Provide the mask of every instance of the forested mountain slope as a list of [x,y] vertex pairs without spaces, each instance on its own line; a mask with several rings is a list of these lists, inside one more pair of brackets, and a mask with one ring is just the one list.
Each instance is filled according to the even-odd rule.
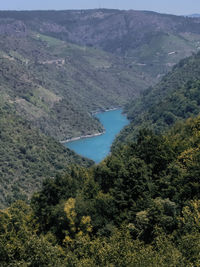
[[54,177],[57,173],[66,171],[71,164],[79,164],[84,166],[88,166],[92,164],[92,161],[82,158],[59,143],[52,138],[46,136],[36,129],[29,123],[25,121],[16,114],[12,107],[8,105],[0,108],[0,208],[6,206],[15,200],[20,199],[28,200],[34,192],[40,189],[44,179],[48,177]]
[[156,133],[160,133],[166,130],[177,121],[182,120],[189,117],[198,115],[200,112],[200,53],[197,54],[183,60],[173,68],[173,70],[164,77],[161,82],[143,92],[139,98],[132,101],[126,108],[126,110],[131,121],[131,124],[122,131],[115,143],[122,141],[134,140],[139,130],[147,127]]

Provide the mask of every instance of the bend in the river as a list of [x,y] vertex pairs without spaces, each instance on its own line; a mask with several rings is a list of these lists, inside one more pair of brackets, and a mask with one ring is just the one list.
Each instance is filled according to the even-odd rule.
[[83,156],[91,159],[98,163],[106,157],[110,152],[111,145],[114,140],[116,136],[121,130],[124,126],[125,126],[130,123],[129,122],[125,115],[122,113],[122,109],[118,109],[116,110],[112,110],[95,114],[95,115],[100,121],[103,125],[105,129],[105,133],[104,133],[100,135],[88,138],[83,138],[71,142],[67,142],[65,145],[69,148],[73,150],[77,153]]

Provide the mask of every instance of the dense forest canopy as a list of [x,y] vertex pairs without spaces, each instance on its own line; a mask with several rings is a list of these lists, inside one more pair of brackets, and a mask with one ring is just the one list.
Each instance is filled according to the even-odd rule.
[[64,175],[59,175],[54,179],[47,179],[43,184],[42,190],[33,195],[30,206],[21,201],[16,202],[10,207],[0,212],[1,238],[0,246],[1,258],[1,266],[17,266],[21,264],[27,266],[86,266],[197,266],[200,261],[199,253],[200,223],[199,225],[200,209],[199,195],[200,189],[199,177],[200,141],[200,117],[176,124],[166,135],[156,135],[146,129],[140,132],[136,141],[115,152],[101,163],[89,169],[74,167]]

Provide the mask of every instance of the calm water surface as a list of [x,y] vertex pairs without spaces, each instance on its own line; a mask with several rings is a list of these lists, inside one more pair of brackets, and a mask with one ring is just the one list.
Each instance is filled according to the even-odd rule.
[[69,148],[73,150],[77,153],[83,156],[91,159],[98,163],[102,160],[109,154],[111,145],[114,140],[116,135],[119,133],[122,128],[128,124],[129,124],[129,122],[125,115],[122,114],[122,110],[120,109],[118,110],[114,110],[100,113],[96,114],[96,117],[100,120],[103,125],[105,129],[105,134],[102,135],[89,138],[84,138],[79,140],[66,143],[65,145]]

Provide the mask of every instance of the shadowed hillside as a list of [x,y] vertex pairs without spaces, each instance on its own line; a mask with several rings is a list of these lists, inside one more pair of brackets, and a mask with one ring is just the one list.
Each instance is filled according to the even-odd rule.
[[185,119],[189,117],[198,115],[200,111],[200,53],[199,53],[188,58],[184,59],[174,67],[172,71],[165,76],[156,86],[151,87],[142,93],[140,97],[132,101],[126,108],[131,124],[122,131],[115,142],[115,146],[119,141],[129,141],[135,139],[139,130],[147,127],[151,129],[156,133],[160,133],[165,131],[177,121]]

